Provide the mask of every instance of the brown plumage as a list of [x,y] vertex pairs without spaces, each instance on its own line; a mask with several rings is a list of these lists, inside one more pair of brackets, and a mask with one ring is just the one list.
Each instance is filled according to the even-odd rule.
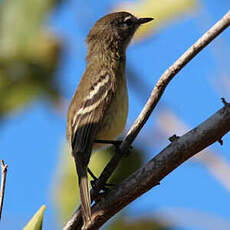
[[73,97],[68,110],[67,121],[67,137],[71,146],[73,156],[75,160],[79,180],[80,194],[82,206],[82,215],[84,223],[84,229],[90,222],[91,217],[90,200],[90,195],[88,186],[87,169],[92,150],[101,146],[93,143],[97,139],[110,140],[115,139],[119,136],[125,127],[128,110],[128,99],[125,73],[126,49],[131,39],[139,25],[153,19],[149,18],[143,18],[139,19],[127,12],[117,12],[105,16],[97,21],[89,33],[86,40],[88,45],[87,62],[86,70]]

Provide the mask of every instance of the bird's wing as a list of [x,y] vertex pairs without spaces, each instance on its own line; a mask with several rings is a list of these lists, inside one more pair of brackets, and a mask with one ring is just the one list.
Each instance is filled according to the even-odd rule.
[[83,153],[91,152],[92,145],[102,121],[104,114],[108,108],[110,104],[112,98],[114,94],[115,86],[111,76],[108,72],[100,75],[100,77],[91,82],[91,84],[85,99],[76,112],[72,120],[72,134],[71,136],[73,152],[85,152]]

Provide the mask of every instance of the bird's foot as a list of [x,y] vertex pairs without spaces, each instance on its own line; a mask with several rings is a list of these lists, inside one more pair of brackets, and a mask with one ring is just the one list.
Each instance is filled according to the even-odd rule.
[[[98,179],[88,167],[88,172],[93,179],[93,180],[90,181],[92,188],[94,189],[97,183]],[[111,183],[106,183],[105,185],[104,183],[102,190],[103,192],[107,192],[110,188],[108,187],[112,187],[116,185]]]

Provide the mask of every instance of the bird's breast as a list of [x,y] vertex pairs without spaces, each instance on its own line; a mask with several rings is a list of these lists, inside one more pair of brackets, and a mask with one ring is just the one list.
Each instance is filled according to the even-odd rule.
[[[102,122],[102,125],[96,137],[97,140],[114,140],[124,131],[126,123],[128,112],[128,95],[126,81],[124,81],[126,80],[122,81],[118,84],[117,89],[113,97],[110,105],[108,109],[105,113],[105,115]],[[101,145],[95,144],[94,149],[103,146]]]

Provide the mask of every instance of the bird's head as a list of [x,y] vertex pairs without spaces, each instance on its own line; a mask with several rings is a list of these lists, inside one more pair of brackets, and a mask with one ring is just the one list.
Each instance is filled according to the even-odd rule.
[[117,43],[125,48],[126,48],[134,34],[140,25],[148,22],[154,19],[152,18],[138,18],[127,12],[116,12],[107,15],[98,20],[90,31],[87,37],[86,41],[89,45],[91,41],[92,42],[103,42],[108,44],[111,43]]

